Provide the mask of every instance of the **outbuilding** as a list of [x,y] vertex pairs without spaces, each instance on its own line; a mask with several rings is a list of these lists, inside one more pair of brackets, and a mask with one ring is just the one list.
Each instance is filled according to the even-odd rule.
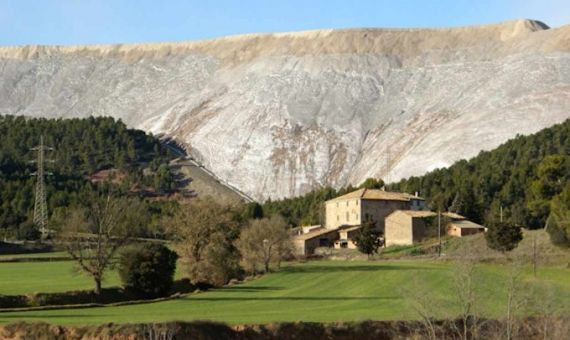
[[360,230],[362,226],[345,226],[339,228],[339,239],[334,242],[334,248],[339,249],[341,248],[356,249],[357,247],[353,240],[355,236]]
[[385,221],[385,243],[387,246],[396,245],[411,245],[422,240],[427,236],[427,226],[426,219],[436,216],[436,213],[429,211],[405,210],[398,210],[388,215]]
[[451,236],[461,237],[469,235],[477,234],[478,233],[485,232],[486,228],[483,226],[468,220],[456,220],[448,223],[447,228],[447,234]]
[[305,234],[294,236],[293,240],[295,248],[296,255],[309,255],[313,254],[316,248],[321,247],[329,247],[333,246],[334,242],[339,239],[339,234],[338,229],[327,229],[322,227],[318,229],[314,229],[309,232]]

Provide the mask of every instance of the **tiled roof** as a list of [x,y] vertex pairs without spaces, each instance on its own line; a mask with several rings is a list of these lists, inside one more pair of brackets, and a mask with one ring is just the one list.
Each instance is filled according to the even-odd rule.
[[295,236],[294,235],[294,240],[306,240],[321,236],[331,232],[338,232],[338,229],[331,229],[321,228],[323,229],[312,230],[312,231],[308,233]]
[[341,196],[337,197],[331,200],[359,199],[374,200],[386,200],[405,201],[409,201],[412,199],[424,200],[423,198],[412,195],[405,193],[395,192],[391,192],[378,189],[360,189]]
[[355,226],[351,226],[344,228],[339,228],[339,232],[349,232],[360,229],[362,227],[359,225]]
[[402,213],[415,218],[421,218],[437,216],[437,213],[431,211],[413,210],[397,210],[393,212],[396,213]]
[[459,220],[466,220],[466,217],[463,216],[459,214],[452,212],[444,212],[441,214],[452,219]]
[[475,228],[477,229],[482,228],[486,228],[483,226],[467,220],[461,220],[459,221],[454,221],[449,223],[449,225],[460,228]]

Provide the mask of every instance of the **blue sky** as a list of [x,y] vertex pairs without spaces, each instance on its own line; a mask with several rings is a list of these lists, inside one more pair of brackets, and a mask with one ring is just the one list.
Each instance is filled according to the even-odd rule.
[[216,1],[118,0],[0,0],[0,45],[124,43],[196,40],[243,33],[294,31],[324,28],[371,27],[441,27],[471,25],[497,22],[521,18],[539,19],[552,27],[570,24],[570,0],[416,0],[355,0],[349,1],[327,0],[266,0]]

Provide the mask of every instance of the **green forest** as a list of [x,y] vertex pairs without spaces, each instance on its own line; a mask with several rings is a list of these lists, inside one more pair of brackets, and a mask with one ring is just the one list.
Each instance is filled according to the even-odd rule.
[[[53,151],[46,151],[45,171],[50,173],[46,178],[46,185],[48,208],[52,219],[57,219],[67,207],[81,205],[92,192],[119,194],[140,195],[141,188],[150,188],[156,192],[168,192],[174,188],[173,178],[167,166],[168,161],[174,157],[163,147],[158,139],[139,130],[129,129],[122,121],[107,117],[93,117],[82,119],[56,119],[30,118],[19,116],[0,116],[0,236],[27,238],[33,214],[35,179],[36,164],[32,162],[36,157],[36,152],[31,149],[37,146],[42,135],[46,146],[52,147]],[[122,176],[118,182],[112,180],[95,183],[88,178],[99,170],[114,169]],[[157,213],[164,204],[156,203],[146,203],[150,215]]]
[[[174,180],[166,163],[173,158],[158,139],[141,131],[127,128],[125,124],[108,117],[77,119],[49,119],[0,116],[0,236],[26,238],[33,212],[35,177],[36,164],[29,162],[37,156],[31,149],[38,144],[40,136],[44,136],[45,144],[55,149],[46,153],[46,158],[54,161],[46,163],[46,170],[52,174],[46,178],[49,211],[52,219],[57,220],[68,207],[80,206],[93,191],[142,197],[143,188],[149,188],[155,192],[164,193],[174,190]],[[570,205],[570,120],[528,136],[518,136],[493,150],[481,152],[471,160],[460,160],[448,168],[435,170],[422,176],[413,177],[385,185],[388,190],[418,193],[425,197],[430,208],[446,210],[452,205],[471,220],[484,224],[497,220],[501,216],[511,224],[540,229],[553,220],[552,211],[561,216],[567,213],[566,207]],[[324,201],[357,189],[350,186],[339,190],[328,187],[317,189],[299,197],[248,204],[244,210],[245,217],[255,218],[277,214],[283,217],[288,224],[293,226],[323,223]],[[164,210],[172,211],[175,202],[158,202],[145,200],[146,214],[156,224]],[[88,179],[91,175],[105,169],[120,169],[121,179],[95,183]],[[358,187],[379,188],[385,184],[379,179],[368,179]],[[157,235],[157,229],[153,227],[141,233],[141,236]]]
[[[540,131],[532,135],[515,137],[491,151],[483,151],[470,160],[460,160],[448,168],[435,170],[422,176],[412,177],[386,186],[388,190],[412,193],[418,192],[425,197],[430,208],[446,210],[453,204],[460,207],[460,212],[473,221],[484,224],[499,218],[502,210],[503,218],[514,224],[531,228],[542,228],[550,215],[551,203],[565,204],[563,198],[570,196],[570,119],[562,123]],[[267,201],[257,209],[259,214],[266,215],[279,212],[291,225],[305,225],[322,223],[323,202],[350,191],[355,188],[350,187],[338,190],[330,188],[320,188],[300,197],[275,201]],[[379,184],[368,181],[360,186],[369,187]]]

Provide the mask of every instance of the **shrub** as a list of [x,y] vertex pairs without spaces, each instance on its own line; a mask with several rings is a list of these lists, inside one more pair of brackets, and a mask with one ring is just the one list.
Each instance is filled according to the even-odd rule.
[[33,241],[38,240],[40,239],[41,235],[41,234],[38,228],[34,223],[30,222],[23,222],[19,227],[17,233],[17,238],[21,240]]
[[378,252],[378,248],[382,245],[382,241],[379,237],[379,235],[374,229],[375,221],[369,220],[361,224],[362,226],[358,233],[355,235],[354,240],[358,249],[362,253],[367,254],[369,258],[374,254]]
[[489,226],[488,230],[485,234],[486,243],[489,248],[499,251],[504,252],[510,251],[517,247],[519,242],[523,239],[523,235],[520,227],[516,226],[512,226],[506,223],[502,222],[495,222]]
[[553,244],[561,247],[568,248],[570,247],[570,182],[568,182],[565,187],[562,193],[554,198],[551,202],[550,214],[547,225],[547,231]]
[[172,286],[176,267],[177,254],[162,244],[138,244],[126,248],[121,254],[119,260],[119,274],[124,287],[128,290],[142,297],[148,298],[152,298],[166,295]]
[[12,295],[14,296],[6,295],[0,295],[0,308],[16,308],[27,307],[27,301],[26,296],[20,295]]

